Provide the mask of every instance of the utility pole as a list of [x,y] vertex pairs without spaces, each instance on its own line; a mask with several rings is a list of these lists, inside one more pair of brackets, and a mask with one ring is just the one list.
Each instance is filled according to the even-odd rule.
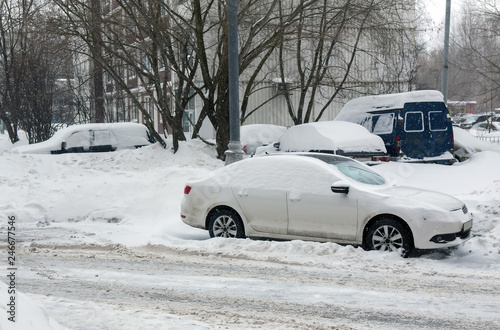
[[102,19],[101,2],[98,0],[90,0],[90,2],[92,13],[92,24],[91,29],[93,48],[93,67],[92,71],[93,77],[93,94],[95,115],[92,122],[103,123],[105,119],[104,96],[103,67],[97,58],[102,56],[102,48],[101,44],[102,38]]
[[451,6],[451,0],[446,0],[446,7],[445,26],[444,49],[444,59],[442,75],[441,86],[441,91],[444,97],[445,104],[447,104],[448,98],[448,67],[449,69],[448,63],[449,41],[450,26]]
[[230,140],[228,146],[229,149],[225,151],[226,158],[224,163],[227,165],[243,159],[243,151],[241,150],[240,133],[240,118],[239,95],[239,80],[238,27],[238,21],[237,17],[238,11],[238,7],[237,0],[227,0],[227,20],[228,42],[228,86],[229,106],[229,126]]

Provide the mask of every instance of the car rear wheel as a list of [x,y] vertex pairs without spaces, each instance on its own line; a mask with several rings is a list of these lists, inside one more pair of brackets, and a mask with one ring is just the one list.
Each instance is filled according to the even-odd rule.
[[211,237],[238,238],[245,238],[243,226],[241,219],[238,214],[234,211],[229,209],[218,209],[211,214],[209,222],[209,233]]
[[404,257],[408,257],[413,249],[413,243],[411,234],[409,230],[399,222],[397,220],[390,218],[381,218],[373,223],[369,228],[365,237],[365,248],[368,250],[391,251],[398,251]]

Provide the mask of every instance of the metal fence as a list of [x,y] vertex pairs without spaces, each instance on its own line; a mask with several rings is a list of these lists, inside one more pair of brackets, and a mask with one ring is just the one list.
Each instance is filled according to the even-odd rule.
[[477,138],[483,141],[491,143],[500,143],[500,136],[477,136]]

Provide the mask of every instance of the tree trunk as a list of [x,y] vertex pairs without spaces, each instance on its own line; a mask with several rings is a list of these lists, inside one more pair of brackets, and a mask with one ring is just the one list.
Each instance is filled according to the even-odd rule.
[[13,144],[19,141],[20,140],[17,133],[17,129],[14,128],[9,118],[1,116],[0,118],[5,124],[9,137],[10,140]]

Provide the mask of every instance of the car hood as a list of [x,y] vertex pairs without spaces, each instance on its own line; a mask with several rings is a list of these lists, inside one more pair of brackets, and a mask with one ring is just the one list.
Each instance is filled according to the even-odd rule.
[[458,199],[452,196],[443,193],[416,188],[412,187],[400,186],[396,186],[377,191],[380,193],[380,194],[393,197],[401,197],[409,199],[412,202],[419,202],[428,204],[445,209],[451,211],[460,209],[463,207],[464,203]]
[[33,144],[26,145],[13,148],[12,151],[15,152],[21,153],[38,154],[50,154],[52,150],[55,150],[60,149],[60,142],[55,141],[51,141],[49,138],[49,140]]

